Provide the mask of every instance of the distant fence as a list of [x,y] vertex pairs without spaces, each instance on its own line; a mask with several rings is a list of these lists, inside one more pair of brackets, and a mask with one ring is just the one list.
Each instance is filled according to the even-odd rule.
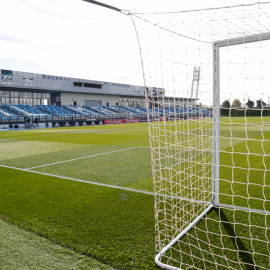
[[[123,119],[127,118],[127,114],[120,114],[117,118],[117,116],[113,114],[99,115],[95,114],[91,115],[78,114],[74,115],[49,115],[43,116],[45,115],[38,116],[40,115],[30,116],[21,115],[13,116],[0,116],[0,123],[21,123],[26,122],[24,123],[30,122],[34,123],[38,122],[59,121],[89,121],[92,119],[102,120],[105,119]],[[142,114],[138,114],[134,113],[132,118],[145,118],[146,116]]]
[[221,116],[226,117],[226,116],[235,117],[243,117],[266,116],[270,116],[270,108],[268,107],[266,108],[227,108],[221,108]]

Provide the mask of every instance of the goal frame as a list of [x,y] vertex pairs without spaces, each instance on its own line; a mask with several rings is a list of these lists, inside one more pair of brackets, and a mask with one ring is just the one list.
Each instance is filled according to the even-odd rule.
[[270,40],[270,31],[265,33],[258,34],[252,35],[248,35],[235,38],[227,39],[216,41],[212,43],[213,57],[213,116],[212,120],[213,126],[212,134],[213,138],[213,151],[212,178],[212,201],[210,205],[191,223],[176,237],[156,255],[155,260],[156,265],[163,269],[174,270],[184,270],[181,268],[179,268],[165,264],[160,261],[162,256],[188,232],[197,224],[210,212],[213,207],[219,207],[219,177],[220,155],[220,48],[225,47],[263,41]]

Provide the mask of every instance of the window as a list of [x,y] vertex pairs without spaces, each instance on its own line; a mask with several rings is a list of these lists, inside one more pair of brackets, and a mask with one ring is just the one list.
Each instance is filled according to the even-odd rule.
[[102,87],[102,85],[100,84],[88,83],[84,83],[84,87],[93,88],[101,89]]
[[74,82],[74,86],[77,87],[82,87],[82,83],[80,82]]

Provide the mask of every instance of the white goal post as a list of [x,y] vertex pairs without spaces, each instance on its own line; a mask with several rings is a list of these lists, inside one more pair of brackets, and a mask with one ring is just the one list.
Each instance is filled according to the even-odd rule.
[[244,36],[239,37],[235,38],[222,40],[213,42],[213,83],[214,81],[213,89],[213,205],[219,206],[219,163],[220,155],[219,157],[220,145],[220,85],[220,51],[219,53],[220,48],[251,43],[255,42],[259,42],[267,40],[270,40],[270,32],[262,33],[254,35]]

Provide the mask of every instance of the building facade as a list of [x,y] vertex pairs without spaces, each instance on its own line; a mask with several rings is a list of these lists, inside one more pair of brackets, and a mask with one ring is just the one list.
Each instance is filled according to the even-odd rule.
[[[146,106],[145,99],[145,88],[141,86],[108,82],[58,76],[15,71],[2,69],[0,72],[0,105],[23,105],[27,104],[32,106],[37,105],[60,105],[113,106],[131,106],[135,107]],[[164,92],[164,89],[156,88],[155,95],[157,99],[161,97]],[[151,94],[149,90],[149,98]]]

